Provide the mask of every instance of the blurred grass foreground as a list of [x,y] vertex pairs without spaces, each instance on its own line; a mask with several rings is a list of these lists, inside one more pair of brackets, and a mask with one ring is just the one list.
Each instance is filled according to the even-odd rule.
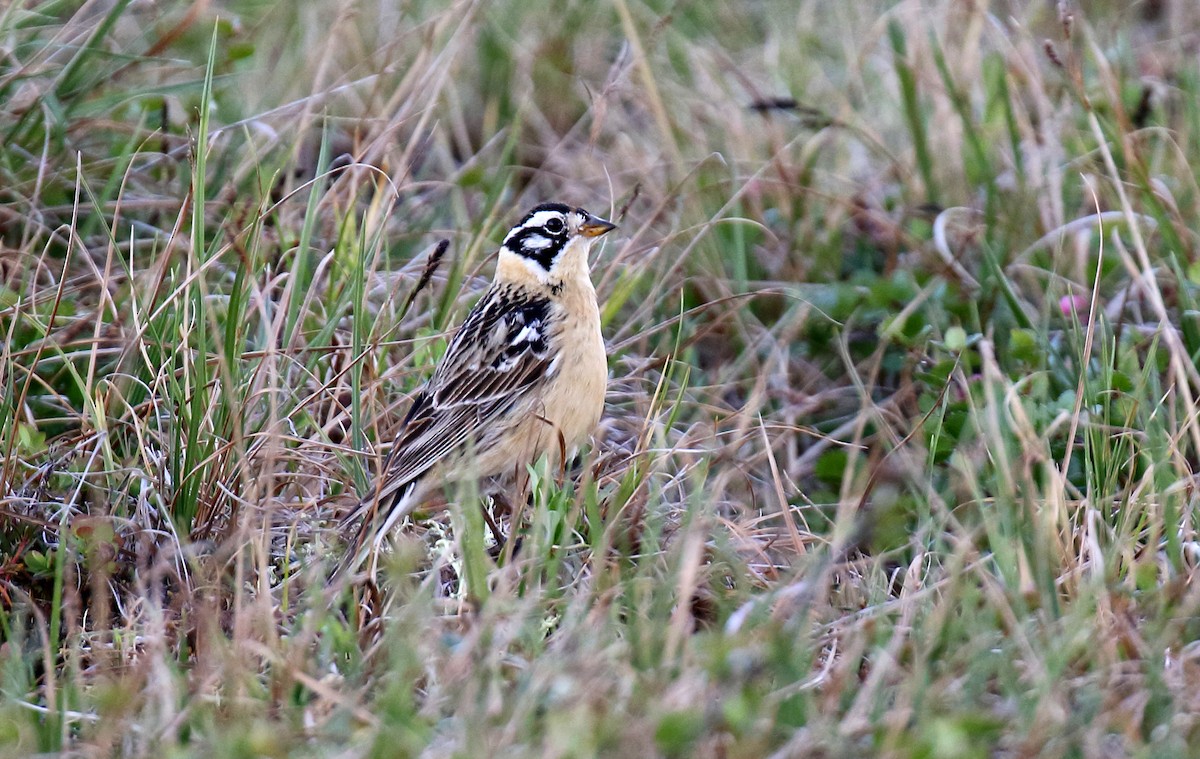
[[[1200,6],[1190,0],[1080,1],[613,0],[604,2],[289,0],[10,0],[0,17],[0,756],[143,757],[1186,757],[1200,747],[1200,590],[1197,586],[1200,448]],[[594,261],[612,375],[602,431],[574,471],[535,470],[529,493],[450,492],[395,535],[372,593],[326,584],[343,544],[336,519],[367,485],[416,390],[488,278],[500,237],[528,206],[557,199],[621,217]]]

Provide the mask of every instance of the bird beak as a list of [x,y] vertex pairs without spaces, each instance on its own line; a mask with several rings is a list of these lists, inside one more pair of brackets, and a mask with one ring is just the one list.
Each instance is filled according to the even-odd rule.
[[583,236],[591,238],[600,236],[616,228],[616,224],[590,214],[580,228],[580,232]]

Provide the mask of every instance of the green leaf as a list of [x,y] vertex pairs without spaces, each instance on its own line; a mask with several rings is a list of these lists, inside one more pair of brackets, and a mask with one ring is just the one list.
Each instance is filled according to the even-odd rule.
[[697,738],[703,733],[705,725],[703,716],[698,710],[673,711],[660,718],[655,734],[655,741],[659,749],[669,756],[683,756],[688,754]]
[[836,484],[841,482],[848,462],[848,455],[844,449],[832,449],[822,454],[817,460],[814,466],[814,475],[823,481],[830,484]]
[[46,434],[33,426],[26,423],[18,423],[17,428],[17,447],[20,452],[27,455],[38,455],[46,450]]
[[1015,328],[1009,334],[1009,353],[1012,358],[1028,362],[1036,362],[1040,357],[1041,353],[1037,333],[1031,329],[1023,328]]
[[26,552],[23,558],[26,569],[32,574],[36,576],[44,576],[48,575],[53,571],[54,561],[54,553],[51,549],[47,554],[37,550],[31,550]]
[[953,352],[958,353],[964,350],[967,346],[967,332],[960,326],[952,326],[945,333],[944,343],[947,349]]

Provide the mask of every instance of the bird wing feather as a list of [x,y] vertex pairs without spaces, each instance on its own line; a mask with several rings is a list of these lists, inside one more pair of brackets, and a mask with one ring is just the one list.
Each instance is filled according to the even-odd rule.
[[346,518],[347,522],[366,515],[376,503],[386,504],[418,478],[481,434],[547,378],[552,359],[547,346],[549,299],[539,295],[524,293],[510,286],[493,286],[476,304],[456,334],[429,382],[414,398],[401,431],[388,455],[377,487],[363,499],[363,503]]

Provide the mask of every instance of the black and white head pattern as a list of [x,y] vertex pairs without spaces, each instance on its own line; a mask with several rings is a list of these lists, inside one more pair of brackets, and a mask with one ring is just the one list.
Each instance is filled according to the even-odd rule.
[[558,203],[545,203],[534,208],[509,232],[504,241],[504,247],[510,251],[538,264],[547,273],[579,228],[590,217],[586,211]]

